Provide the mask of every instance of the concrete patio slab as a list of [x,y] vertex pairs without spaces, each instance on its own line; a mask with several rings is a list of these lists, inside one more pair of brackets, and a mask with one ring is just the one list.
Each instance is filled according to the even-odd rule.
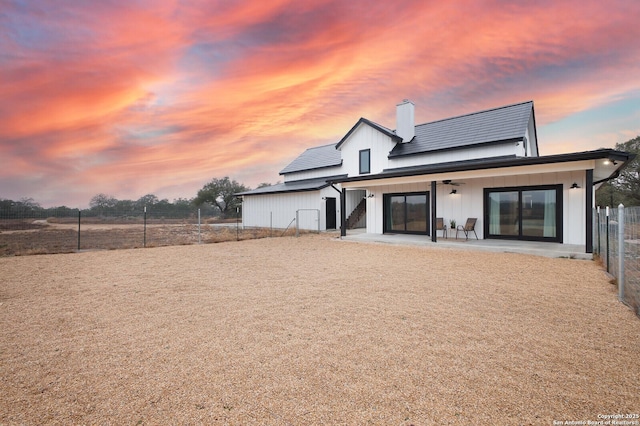
[[593,260],[593,254],[585,252],[585,246],[531,241],[519,241],[488,239],[476,240],[475,238],[467,240],[463,238],[439,238],[436,243],[432,242],[430,236],[421,235],[399,234],[368,234],[362,229],[347,231],[347,236],[342,238],[347,241],[390,244],[405,245],[413,245],[429,247],[438,247],[456,249],[528,254],[556,258],[568,258],[588,260]]

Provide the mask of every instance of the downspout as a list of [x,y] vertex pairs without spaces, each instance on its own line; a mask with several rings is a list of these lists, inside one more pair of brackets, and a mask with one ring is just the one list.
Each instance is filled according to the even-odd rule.
[[620,174],[620,172],[618,169],[614,174],[607,178],[602,179],[594,182],[592,184],[593,186],[618,178]]

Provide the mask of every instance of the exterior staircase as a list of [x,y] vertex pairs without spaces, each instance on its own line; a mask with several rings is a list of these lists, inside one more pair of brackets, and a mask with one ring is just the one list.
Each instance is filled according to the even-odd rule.
[[357,206],[352,212],[347,219],[346,224],[346,229],[353,229],[355,226],[366,213],[366,200],[364,197]]

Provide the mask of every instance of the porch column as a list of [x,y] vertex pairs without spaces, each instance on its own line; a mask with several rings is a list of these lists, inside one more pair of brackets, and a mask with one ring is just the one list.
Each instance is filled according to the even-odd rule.
[[585,232],[586,230],[585,253],[593,253],[593,194],[594,190],[593,185],[593,169],[587,169],[586,172],[585,186],[586,196],[586,201],[585,205],[586,209],[586,221],[585,225],[586,227]]
[[347,236],[346,235],[346,225],[347,227],[346,220],[346,189],[342,187],[342,190],[340,194],[340,215],[341,219],[340,232],[341,237]]
[[432,181],[431,184],[431,238],[432,242],[437,242],[436,221],[436,181]]

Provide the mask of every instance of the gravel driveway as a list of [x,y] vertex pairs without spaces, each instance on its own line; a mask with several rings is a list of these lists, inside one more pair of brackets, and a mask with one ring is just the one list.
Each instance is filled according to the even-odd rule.
[[227,243],[52,255],[0,258],[0,424],[264,424],[269,425],[362,424],[551,424],[555,421],[598,421],[609,415],[631,415],[640,412],[640,320],[626,307],[617,302],[615,288],[595,262],[520,255],[347,242],[328,235],[311,235],[298,238],[277,238]]

